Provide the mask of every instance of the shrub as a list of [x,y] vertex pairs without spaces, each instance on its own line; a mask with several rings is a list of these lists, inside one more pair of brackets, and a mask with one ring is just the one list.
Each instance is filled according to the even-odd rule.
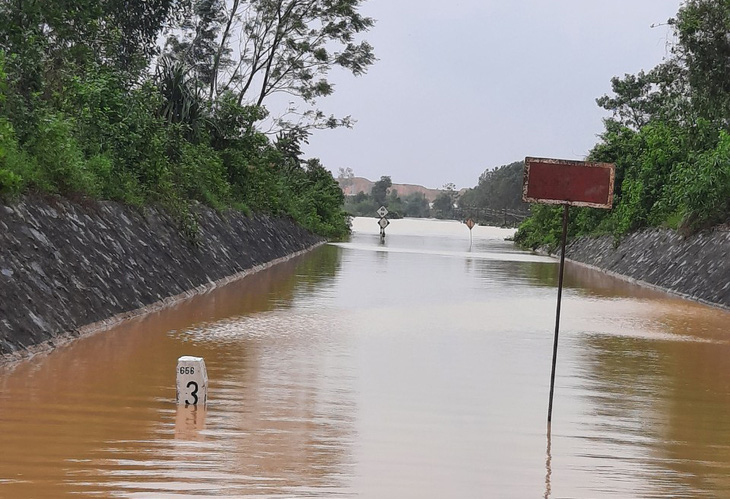
[[675,193],[682,201],[685,210],[681,228],[686,231],[694,231],[725,221],[730,213],[730,135],[726,131],[722,131],[716,147],[712,150],[705,151],[679,167],[674,178]]

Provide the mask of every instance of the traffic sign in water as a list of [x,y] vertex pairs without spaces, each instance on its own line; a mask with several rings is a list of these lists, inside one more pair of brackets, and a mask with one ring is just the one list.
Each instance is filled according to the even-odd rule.
[[385,229],[389,224],[390,223],[388,219],[384,218],[382,218],[378,221],[378,225],[382,228],[380,229]]
[[523,184],[523,201],[545,204],[554,204],[608,209],[612,209],[615,172],[615,164],[554,159],[526,157]]
[[472,230],[475,224],[474,220],[470,218],[466,220],[466,224],[470,231],[471,230]]
[[[523,201],[545,204],[558,204],[564,206],[563,217],[556,314],[547,424],[551,424],[553,403],[563,283],[569,211],[569,206],[575,206],[611,209],[613,202],[615,171],[615,164],[597,163],[558,159],[526,157],[523,181]],[[550,429],[548,426],[548,439]]]
[[386,216],[388,214],[388,210],[383,206],[381,206],[377,211],[378,215],[382,218]]

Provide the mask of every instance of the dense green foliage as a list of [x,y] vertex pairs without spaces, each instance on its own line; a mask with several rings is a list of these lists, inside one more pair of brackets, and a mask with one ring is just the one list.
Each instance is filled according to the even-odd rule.
[[434,200],[432,207],[432,216],[439,219],[452,219],[457,218],[456,205],[458,197],[458,193],[453,183],[449,183],[444,186],[440,194]]
[[[613,210],[572,209],[569,231],[571,235],[609,233],[619,237],[627,232],[650,226],[665,226],[689,233],[730,221],[730,3],[725,0],[687,0],[670,22],[676,38],[671,57],[650,71],[611,80],[613,95],[599,98],[597,103],[614,115],[606,121],[600,143],[593,148],[588,160],[616,163],[616,184]],[[532,208],[533,216],[522,225],[515,239],[522,244],[531,247],[557,244],[561,223],[561,208],[539,205]]]
[[[481,175],[478,186],[461,192],[456,190],[456,186],[452,183],[445,184],[431,204],[423,193],[415,192],[401,198],[397,189],[393,187],[390,176],[383,176],[374,183],[370,193],[361,192],[345,197],[345,209],[351,216],[375,216],[377,209],[382,205],[388,209],[390,218],[412,217],[463,220],[470,217],[482,223],[501,224],[511,224],[527,215],[526,204],[521,201],[522,189],[523,162],[516,162],[486,171]],[[352,169],[339,169],[338,182],[343,189],[351,188],[354,177]]]
[[[315,159],[305,160],[300,149],[312,129],[347,125],[349,120],[327,117],[312,107],[317,97],[328,95],[332,90],[325,76],[336,65],[361,75],[375,59],[367,42],[355,42],[355,36],[371,27],[374,21],[357,13],[362,0],[283,0],[278,2],[203,0],[110,0],[98,1],[26,0],[0,3],[0,196],[7,198],[31,191],[117,200],[132,204],[159,203],[181,218],[183,228],[195,228],[188,207],[198,201],[220,209],[228,207],[289,216],[311,230],[333,238],[347,232],[342,194],[331,174]],[[274,139],[261,132],[259,124],[268,117],[264,101],[276,91],[298,95],[310,108],[295,112],[300,120],[268,120],[277,133]],[[156,43],[164,33],[173,33],[163,51]],[[252,49],[233,57],[231,44]]]
[[430,204],[425,195],[425,194],[419,192],[415,192],[403,198],[402,203],[403,207],[402,209],[403,215],[407,217],[426,218],[430,217]]
[[526,212],[528,206],[522,200],[522,189],[524,170],[524,161],[518,161],[486,171],[481,175],[477,186],[471,189],[467,189],[459,198],[459,206],[464,207],[488,209],[497,211],[508,210],[516,212]]

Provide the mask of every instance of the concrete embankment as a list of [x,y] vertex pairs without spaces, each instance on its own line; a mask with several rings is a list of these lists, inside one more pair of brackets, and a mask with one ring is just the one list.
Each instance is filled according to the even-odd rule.
[[69,339],[107,326],[124,318],[161,307],[197,292],[203,291],[259,267],[308,249],[323,241],[289,220],[259,216],[247,217],[237,212],[221,214],[204,207],[197,207],[198,236],[193,242],[182,234],[178,223],[162,211],[149,208],[142,210],[108,202],[75,203],[65,199],[25,198],[11,205],[0,205],[0,362],[21,358],[35,351],[46,350]]
[[658,288],[698,301],[730,309],[730,230],[723,228],[702,232],[686,238],[673,231],[665,229],[650,229],[627,235],[617,244],[612,236],[578,238],[570,243],[566,249],[566,258],[625,278]]

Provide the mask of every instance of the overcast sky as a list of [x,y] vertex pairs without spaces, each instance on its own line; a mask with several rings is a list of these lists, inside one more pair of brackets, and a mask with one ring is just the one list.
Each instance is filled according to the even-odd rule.
[[610,77],[651,69],[667,56],[672,39],[671,29],[664,24],[679,8],[680,0],[366,0],[361,11],[376,20],[376,25],[365,37],[374,47],[378,61],[361,78],[343,73],[334,74],[335,94],[320,101],[320,109],[340,116],[351,115],[358,121],[352,129],[315,131],[304,153],[319,158],[336,175],[339,167],[351,167],[356,175],[374,180],[389,174],[395,183],[412,183],[437,188],[451,181],[459,188],[475,186],[482,171],[531,156],[582,160],[597,141],[606,113],[595,104],[595,98],[610,92]]

